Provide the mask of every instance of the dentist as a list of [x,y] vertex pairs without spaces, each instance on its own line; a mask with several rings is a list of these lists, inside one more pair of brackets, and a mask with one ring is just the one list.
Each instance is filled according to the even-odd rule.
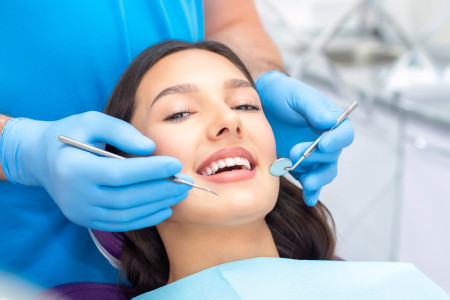
[[[183,200],[188,194],[189,186],[168,182],[163,178],[179,173],[182,167],[177,159],[170,157],[143,157],[126,160],[111,160],[65,146],[57,140],[62,135],[99,146],[109,144],[135,156],[149,156],[157,146],[129,124],[100,113],[120,75],[135,56],[148,46],[167,39],[192,41],[211,39],[223,42],[240,54],[253,76],[267,116],[275,134],[278,156],[297,160],[320,132],[333,126],[341,110],[319,92],[284,73],[281,57],[276,47],[264,30],[251,0],[209,0],[161,1],[83,0],[63,1],[49,0],[45,1],[28,1],[26,5],[18,1],[5,1],[0,4],[0,27],[7,30],[0,31],[0,91],[0,210],[0,269],[11,271],[44,287],[77,281],[117,282],[117,274],[96,249],[84,227],[108,231],[125,231],[156,225],[171,215],[170,206]],[[304,162],[304,166],[291,174],[302,183],[306,204],[316,205],[321,188],[336,177],[338,154],[353,141],[353,126],[347,120],[319,142],[319,149]],[[94,215],[92,207],[103,207],[103,213]]]

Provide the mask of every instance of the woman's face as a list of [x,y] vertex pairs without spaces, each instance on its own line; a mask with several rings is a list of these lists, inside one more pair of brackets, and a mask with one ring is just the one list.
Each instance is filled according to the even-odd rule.
[[193,188],[186,199],[173,206],[173,214],[166,222],[174,222],[213,226],[226,226],[243,224],[264,218],[274,208],[279,188],[279,178],[271,176],[269,172],[270,165],[276,158],[275,140],[269,124],[264,115],[258,94],[240,70],[232,63],[222,56],[205,50],[192,49],[178,52],[167,56],[156,63],[145,75],[138,88],[136,96],[136,108],[131,123],[141,132],[155,142],[156,148],[153,155],[173,156],[180,160],[183,166],[181,173],[191,176],[196,184],[211,189],[221,197]]

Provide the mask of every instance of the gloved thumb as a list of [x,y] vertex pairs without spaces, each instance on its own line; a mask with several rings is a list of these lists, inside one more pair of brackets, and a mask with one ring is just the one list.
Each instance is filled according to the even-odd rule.
[[341,110],[324,95],[314,88],[304,83],[281,72],[275,71],[270,71],[260,76],[256,82],[255,85],[262,102],[265,110],[270,114],[274,114],[282,118],[282,122],[302,127],[307,125],[307,123],[318,129],[328,129],[335,125],[337,118],[340,114]]

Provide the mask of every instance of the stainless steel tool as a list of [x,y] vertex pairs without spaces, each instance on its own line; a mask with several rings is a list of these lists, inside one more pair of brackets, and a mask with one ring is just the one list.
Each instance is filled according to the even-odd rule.
[[[64,136],[59,136],[59,141],[69,145],[101,156],[108,157],[112,158],[125,159],[125,157],[103,150],[87,144],[81,142]],[[208,188],[201,187],[197,185],[184,180],[176,176],[171,176],[164,179],[171,181],[175,183],[179,183],[184,184],[203,190],[211,193],[217,196],[221,196]]]

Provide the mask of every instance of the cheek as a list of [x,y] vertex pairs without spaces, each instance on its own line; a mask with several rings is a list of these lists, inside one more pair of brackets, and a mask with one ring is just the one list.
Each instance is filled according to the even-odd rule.
[[152,155],[157,156],[159,155],[164,156],[170,156],[174,157],[178,159],[182,162],[183,168],[182,172],[186,174],[185,169],[189,169],[190,163],[192,159],[192,154],[194,150],[194,142],[191,134],[183,130],[182,126],[176,126],[179,128],[175,128],[175,126],[152,126],[146,133],[145,135],[154,141],[156,146],[154,151]]
[[[271,163],[276,159],[276,147],[275,138],[271,127],[266,118],[262,117],[249,124],[255,124],[250,128],[252,128],[251,133],[257,147],[261,152],[264,157],[264,161]],[[254,130],[255,127],[258,130]]]

